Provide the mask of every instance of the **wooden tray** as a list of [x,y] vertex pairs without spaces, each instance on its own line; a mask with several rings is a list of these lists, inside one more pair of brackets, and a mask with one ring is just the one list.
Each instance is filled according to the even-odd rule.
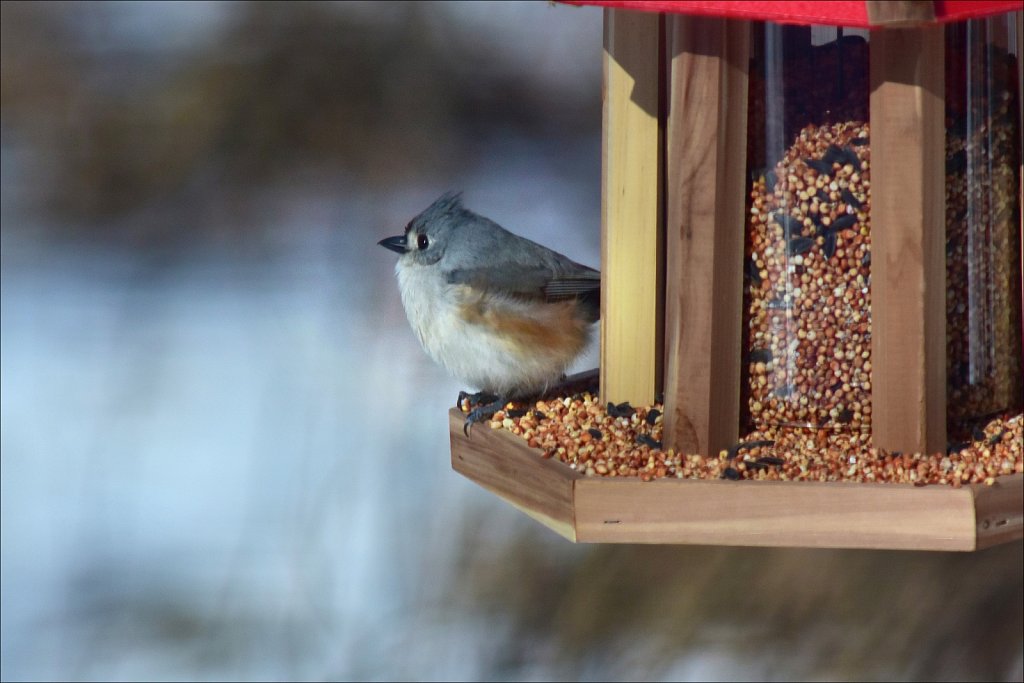
[[675,480],[640,481],[634,478],[587,477],[554,460],[545,459],[519,437],[507,431],[478,423],[467,438],[463,432],[464,415],[457,408],[450,411],[452,468],[573,542],[688,544],[973,551],[1024,537],[1024,474],[999,477],[994,485],[974,484],[956,488],[939,485],[919,487],[904,484]]

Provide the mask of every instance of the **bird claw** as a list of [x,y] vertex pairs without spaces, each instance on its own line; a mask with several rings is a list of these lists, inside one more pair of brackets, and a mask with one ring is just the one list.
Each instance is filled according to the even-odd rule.
[[497,412],[503,408],[506,402],[504,399],[499,398],[485,405],[481,405],[469,412],[464,423],[464,434],[469,438],[469,431],[472,425],[476,423],[490,418]]

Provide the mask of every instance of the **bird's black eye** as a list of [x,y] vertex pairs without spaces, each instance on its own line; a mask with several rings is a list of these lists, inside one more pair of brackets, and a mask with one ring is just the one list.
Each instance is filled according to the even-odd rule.
[[417,238],[417,246],[419,250],[425,250],[429,246],[429,242],[428,237],[424,234],[419,234]]

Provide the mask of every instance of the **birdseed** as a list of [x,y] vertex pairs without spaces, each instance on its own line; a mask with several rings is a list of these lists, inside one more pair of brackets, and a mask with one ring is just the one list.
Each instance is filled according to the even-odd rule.
[[[632,477],[645,481],[670,478],[793,481],[837,481],[959,486],[977,483],[993,484],[997,477],[1024,472],[1024,414],[1002,415],[979,425],[976,435],[969,432],[956,451],[926,454],[899,453],[873,447],[869,433],[783,427],[755,430],[743,435],[738,444],[711,457],[694,454],[683,454],[650,445],[662,442],[663,404],[633,408],[632,416],[613,417],[592,392],[585,391],[568,396],[539,400],[532,404],[509,403],[489,420],[491,429],[504,429],[522,438],[542,458],[560,460],[571,469],[589,476]],[[511,419],[507,414],[516,409],[531,411]],[[548,416],[544,421],[535,418],[537,410]],[[646,417],[658,411],[652,425]],[[464,402],[461,409],[467,413],[470,406]]]

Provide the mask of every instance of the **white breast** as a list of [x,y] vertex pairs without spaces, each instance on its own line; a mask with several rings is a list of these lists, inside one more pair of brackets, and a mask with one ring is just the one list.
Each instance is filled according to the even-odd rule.
[[401,258],[395,267],[402,301],[408,319],[422,346],[435,361],[444,363],[440,355],[445,347],[443,331],[454,323],[452,319],[456,313],[454,303],[449,301],[447,293],[448,286],[440,276],[432,276],[430,268],[414,264],[408,264]]
[[[459,313],[467,296],[464,286],[448,284],[440,272],[431,267],[401,261],[395,266],[402,300],[409,322],[427,354],[460,380],[476,388],[507,397],[540,391],[557,381],[586,343],[589,331],[584,323],[580,325],[578,343],[558,348],[523,348],[496,334],[492,327],[468,321]],[[522,315],[537,316],[518,302],[505,301],[500,304]]]

